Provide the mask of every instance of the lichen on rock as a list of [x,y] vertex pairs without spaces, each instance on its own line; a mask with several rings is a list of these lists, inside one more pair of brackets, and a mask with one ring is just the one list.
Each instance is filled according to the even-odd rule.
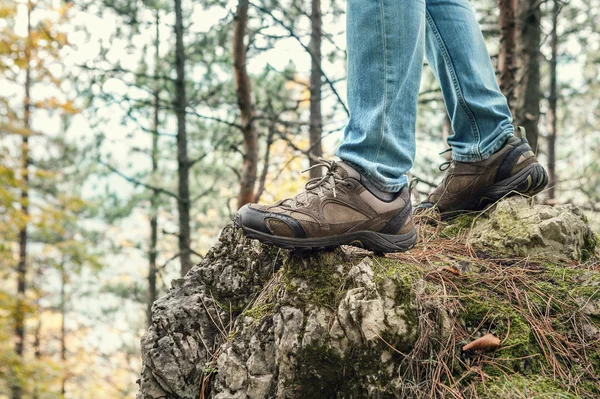
[[264,250],[258,242],[248,240],[230,224],[223,231],[218,242],[211,250],[202,263],[192,269],[185,278],[174,280],[168,294],[154,303],[152,311],[153,315],[152,324],[141,342],[143,363],[137,398],[149,399],[170,398],[198,398],[201,380],[207,362],[223,340],[227,338],[230,316],[235,317],[249,304],[253,296],[260,291],[278,263],[275,255]]
[[[485,397],[502,398],[547,396],[552,397],[600,397],[600,346],[600,266],[594,259],[598,251],[590,242],[587,224],[575,208],[558,209],[511,200],[482,215],[473,215],[453,228],[452,222],[435,226],[421,225],[421,239],[415,250],[379,258],[369,253],[342,248],[335,251],[310,254],[290,253],[250,241],[228,224],[217,245],[204,260],[155,304],[152,325],[142,341],[143,367],[138,399],[187,398],[404,398]],[[500,339],[500,346],[489,353],[462,351],[464,345],[489,333]],[[483,227],[493,225],[502,233],[502,243],[487,244],[483,237],[494,238]],[[571,260],[588,257],[586,265]],[[534,226],[523,224],[525,214]],[[516,220],[514,230],[506,227]],[[501,251],[509,251],[509,256],[501,256]]]
[[534,256],[549,259],[562,259],[585,260],[593,255],[597,243],[595,236],[588,224],[585,216],[580,209],[572,205],[563,205],[552,207],[544,205],[532,205],[531,200],[521,197],[511,197],[498,203],[480,215],[475,222],[469,238],[471,244],[479,247],[495,249],[501,252],[523,257]]

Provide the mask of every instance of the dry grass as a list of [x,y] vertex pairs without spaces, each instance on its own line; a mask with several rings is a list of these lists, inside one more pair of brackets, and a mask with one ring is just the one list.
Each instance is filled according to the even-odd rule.
[[[487,398],[498,394],[490,392],[492,381],[505,377],[510,382],[518,372],[514,368],[514,364],[527,364],[530,369],[535,367],[535,374],[555,383],[563,391],[575,397],[592,398],[600,391],[600,379],[594,369],[594,363],[600,368],[600,339],[590,340],[585,333],[586,326],[599,324],[582,312],[581,298],[565,289],[566,276],[552,276],[547,266],[533,259],[511,257],[478,251],[467,245],[470,224],[453,236],[443,233],[449,225],[438,220],[434,214],[425,213],[415,217],[419,230],[418,245],[409,252],[386,255],[389,259],[425,270],[423,281],[415,281],[415,302],[418,324],[418,337],[410,353],[402,353],[381,337],[383,343],[402,356],[400,369],[402,385],[398,393],[400,397],[429,399],[442,398]],[[501,347],[494,352],[480,353],[468,353],[460,350],[465,343],[492,331],[501,339]],[[248,309],[277,299],[281,292],[275,288],[281,286],[281,273],[275,273],[272,279],[249,305]],[[600,272],[600,261],[583,265],[571,264],[559,265],[563,273],[584,268],[590,272]],[[474,304],[481,304],[485,310],[479,321],[465,323],[468,308]],[[527,342],[518,344],[513,342],[518,327],[517,319],[527,327]],[[206,398],[215,372],[203,375],[200,399]],[[533,397],[528,394],[506,387],[506,398]],[[351,260],[371,254],[361,250],[354,249],[345,251]],[[215,319],[214,324],[222,333],[227,330],[232,334],[232,320],[227,326]],[[517,355],[511,351],[518,345],[526,345],[531,351]],[[210,363],[215,369],[220,347],[215,347]],[[589,391],[590,384],[599,391]],[[473,214],[472,223],[479,216]],[[554,291],[547,287],[557,287]]]
[[[550,379],[577,397],[595,397],[596,393],[588,391],[582,382],[592,383],[600,391],[600,377],[595,373],[593,356],[600,356],[600,339],[591,340],[584,335],[585,327],[595,323],[581,311],[580,299],[565,291],[555,292],[542,289],[540,285],[548,280],[549,276],[545,266],[530,259],[495,256],[475,251],[465,243],[469,228],[451,238],[440,236],[447,224],[432,219],[431,215],[422,215],[417,222],[420,228],[419,244],[410,252],[386,256],[400,262],[428,268],[425,279],[430,289],[417,293],[419,336],[412,352],[406,356],[402,366],[404,383],[402,397],[427,398],[470,398],[487,397],[486,389],[491,373],[508,377],[516,372],[506,364],[514,361],[536,362],[540,374]],[[489,312],[471,332],[464,325],[465,303],[491,299],[505,310],[522,317],[531,331],[532,338],[540,352],[518,357],[505,358],[500,354],[512,348],[504,346],[498,353],[479,353],[467,358],[460,348],[460,343],[470,341],[495,322]],[[584,267],[588,270],[600,271],[599,262],[584,265],[564,265],[565,270]],[[506,331],[502,338],[504,344],[511,333],[510,316],[503,321]],[[519,392],[513,392],[510,397],[519,397]]]

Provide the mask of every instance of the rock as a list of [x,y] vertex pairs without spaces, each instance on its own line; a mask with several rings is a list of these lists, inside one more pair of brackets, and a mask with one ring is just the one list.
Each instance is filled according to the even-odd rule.
[[531,256],[549,259],[561,259],[584,260],[593,255],[596,244],[595,236],[587,223],[587,219],[579,209],[572,205],[549,206],[545,205],[531,205],[528,199],[521,197],[512,197],[502,201],[483,213],[477,218],[469,237],[469,242],[476,247],[495,249],[500,252],[523,257]]
[[[254,318],[247,318],[237,324],[237,330],[242,332],[238,340],[244,342],[243,351],[231,351],[238,345],[234,342],[225,343],[218,362],[220,370],[215,382],[216,397],[274,398],[295,398],[307,388],[299,385],[298,360],[312,356],[314,348],[325,348],[330,354],[341,362],[350,351],[354,356],[369,357],[374,361],[391,360],[390,351],[383,348],[374,349],[373,344],[381,343],[382,335],[388,334],[411,342],[415,340],[415,326],[411,326],[403,317],[406,312],[405,308],[389,309],[385,306],[387,293],[394,295],[397,287],[390,288],[387,280],[387,290],[380,290],[375,281],[370,259],[366,258],[354,265],[338,265],[331,263],[327,269],[341,271],[343,280],[347,280],[346,292],[336,311],[323,306],[314,297],[306,303],[302,296],[307,288],[312,286],[309,279],[302,281],[295,275],[287,275],[288,284],[296,284],[297,291],[286,291],[285,305],[280,306],[273,314],[262,315],[257,328]],[[324,257],[315,262],[336,262],[338,257]],[[370,389],[377,391],[381,388],[374,384],[364,388],[362,396]],[[264,353],[270,353],[269,362],[260,360],[258,368],[256,359],[265,359]],[[393,365],[385,371],[390,379],[394,369]],[[301,261],[292,259],[287,264],[288,268]],[[259,383],[246,383],[247,378],[255,380],[260,378]],[[238,364],[245,364],[244,370],[238,370]],[[305,372],[323,372],[317,369]]]
[[[465,241],[463,253],[456,249],[456,238],[426,240],[406,255],[383,258],[343,249],[330,252],[296,254],[261,245],[247,238],[228,225],[204,261],[173,285],[169,293],[154,304],[152,325],[142,339],[143,367],[137,399],[160,399],[370,398],[446,397],[448,386],[464,397],[486,397],[481,392],[493,392],[495,398],[557,396],[598,397],[600,390],[596,375],[600,368],[600,354],[599,268],[571,266],[560,259],[593,256],[589,229],[578,209],[531,206],[523,200],[507,200],[476,222],[469,240],[482,251],[510,251],[506,260],[497,261],[498,255],[477,258],[470,256]],[[461,347],[489,333],[503,341],[499,348],[483,357],[472,351],[462,352]],[[532,255],[542,260],[522,268],[518,256]],[[456,273],[448,273],[445,268],[468,264]],[[539,329],[554,328],[546,334]]]
[[201,264],[195,267],[182,279],[175,280],[170,291],[153,305],[153,315],[152,324],[141,340],[143,366],[140,381],[140,390],[137,395],[137,399],[179,398],[197,399],[199,395],[200,380],[205,366],[211,359],[211,354],[215,349],[215,343],[220,341],[226,333],[230,306],[238,315],[272,275],[274,271],[276,254],[268,254],[257,242],[248,240],[230,224],[223,231],[218,242],[209,253]]

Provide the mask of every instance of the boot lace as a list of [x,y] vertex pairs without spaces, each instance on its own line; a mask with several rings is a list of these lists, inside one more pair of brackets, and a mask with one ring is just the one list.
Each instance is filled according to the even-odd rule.
[[[446,161],[441,164],[440,163],[439,169],[441,172],[445,171],[452,165],[453,161],[454,160],[449,160],[451,161]],[[452,152],[452,148],[449,148],[439,153],[440,156],[448,152]]]
[[302,171],[302,173],[321,167],[325,167],[327,171],[322,177],[316,177],[309,180],[305,185],[305,191],[293,198],[293,203],[295,207],[304,206],[306,201],[310,195],[324,195],[324,189],[330,189],[333,194],[333,198],[337,197],[336,185],[341,184],[346,187],[350,187],[350,183],[340,176],[336,170],[337,165],[336,161],[322,158],[318,158],[318,163]]

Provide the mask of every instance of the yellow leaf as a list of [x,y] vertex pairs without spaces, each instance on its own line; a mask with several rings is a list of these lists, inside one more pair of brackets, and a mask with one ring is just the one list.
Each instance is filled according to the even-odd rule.
[[11,17],[16,15],[16,4],[11,5],[7,5],[3,4],[4,5],[0,5],[0,18],[6,18]]

